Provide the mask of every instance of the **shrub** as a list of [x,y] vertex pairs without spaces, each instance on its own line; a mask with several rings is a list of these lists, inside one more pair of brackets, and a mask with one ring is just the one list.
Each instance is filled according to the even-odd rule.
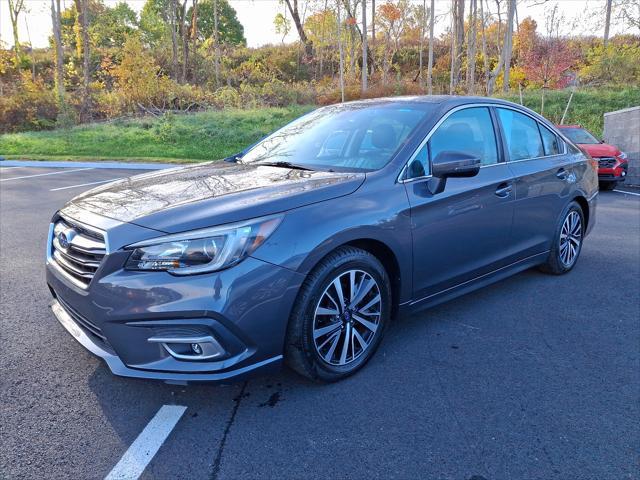
[[25,73],[20,79],[21,85],[15,92],[0,96],[0,133],[47,129],[55,126],[58,115],[58,108],[56,96],[53,90],[46,87],[42,81],[33,82],[29,74]]

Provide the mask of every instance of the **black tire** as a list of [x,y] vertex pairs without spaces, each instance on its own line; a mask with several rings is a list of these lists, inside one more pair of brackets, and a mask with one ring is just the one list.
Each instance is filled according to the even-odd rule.
[[[565,208],[560,216],[557,224],[552,246],[550,250],[549,255],[546,262],[540,266],[540,270],[546,273],[557,275],[565,274],[573,269],[578,260],[583,244],[586,225],[585,226],[584,214],[580,205],[576,202],[572,200]],[[576,212],[580,220],[580,241],[576,248],[577,250],[572,261],[568,263],[564,261],[561,255],[561,236],[565,222],[573,212]]]
[[599,189],[605,191],[610,191],[614,189],[617,185],[617,183],[615,182],[600,182],[599,185]]
[[[363,367],[376,351],[391,317],[392,298],[389,276],[380,261],[369,252],[353,247],[340,247],[325,257],[312,271],[305,280],[294,305],[288,326],[285,347],[285,361],[288,366],[300,374],[314,381],[323,382],[335,382],[351,375]],[[365,330],[369,342],[366,347],[362,347],[358,355],[352,345],[347,345],[346,350],[352,349],[352,360],[346,365],[337,365],[329,363],[321,355],[314,339],[314,329],[318,321],[317,313],[322,301],[336,279],[355,270],[362,273],[360,287],[365,283],[362,278],[370,278],[375,280],[375,292],[369,294],[377,298],[377,291],[380,295],[379,305],[381,314],[377,318],[377,329],[371,333]],[[349,326],[345,333],[334,330],[331,336],[338,335],[337,343],[342,343],[341,337],[354,330],[354,326]],[[345,318],[338,319],[332,316],[330,324],[344,325],[338,329],[345,331]],[[359,329],[364,329],[363,325],[356,323]],[[332,352],[327,355],[332,359]],[[354,311],[354,315],[362,313]],[[349,323],[354,324],[354,319]]]

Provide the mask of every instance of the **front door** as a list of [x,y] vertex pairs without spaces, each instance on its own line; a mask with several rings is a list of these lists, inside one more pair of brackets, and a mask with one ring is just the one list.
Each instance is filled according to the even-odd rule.
[[[509,168],[502,160],[496,134],[495,123],[488,107],[468,107],[454,112],[447,117],[414,156],[408,166],[408,178],[405,185],[411,208],[414,268],[414,299],[419,300],[504,266],[506,261],[506,252],[512,228],[514,205],[513,177]],[[428,188],[431,160],[441,151],[454,151],[467,153],[480,158],[482,163],[479,174],[471,178],[449,178],[443,192],[433,195]]]

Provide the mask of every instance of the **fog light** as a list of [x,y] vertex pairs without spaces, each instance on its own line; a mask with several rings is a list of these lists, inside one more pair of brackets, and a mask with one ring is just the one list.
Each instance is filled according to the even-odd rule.
[[184,360],[209,360],[221,357],[226,353],[224,349],[214,337],[209,335],[196,337],[190,336],[179,336],[155,336],[148,339],[149,343],[160,343],[170,355],[177,359]]

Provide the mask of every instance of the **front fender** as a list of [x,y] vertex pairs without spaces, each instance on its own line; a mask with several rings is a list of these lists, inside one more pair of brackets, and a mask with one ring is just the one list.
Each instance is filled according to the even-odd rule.
[[362,240],[373,240],[383,244],[394,254],[399,268],[401,281],[400,302],[410,300],[412,291],[412,243],[410,214],[407,197],[401,185],[394,185],[400,188],[389,188],[384,195],[364,192],[304,207],[288,212],[283,221],[274,234],[252,256],[267,262],[273,263],[306,275],[329,253],[342,245]]

